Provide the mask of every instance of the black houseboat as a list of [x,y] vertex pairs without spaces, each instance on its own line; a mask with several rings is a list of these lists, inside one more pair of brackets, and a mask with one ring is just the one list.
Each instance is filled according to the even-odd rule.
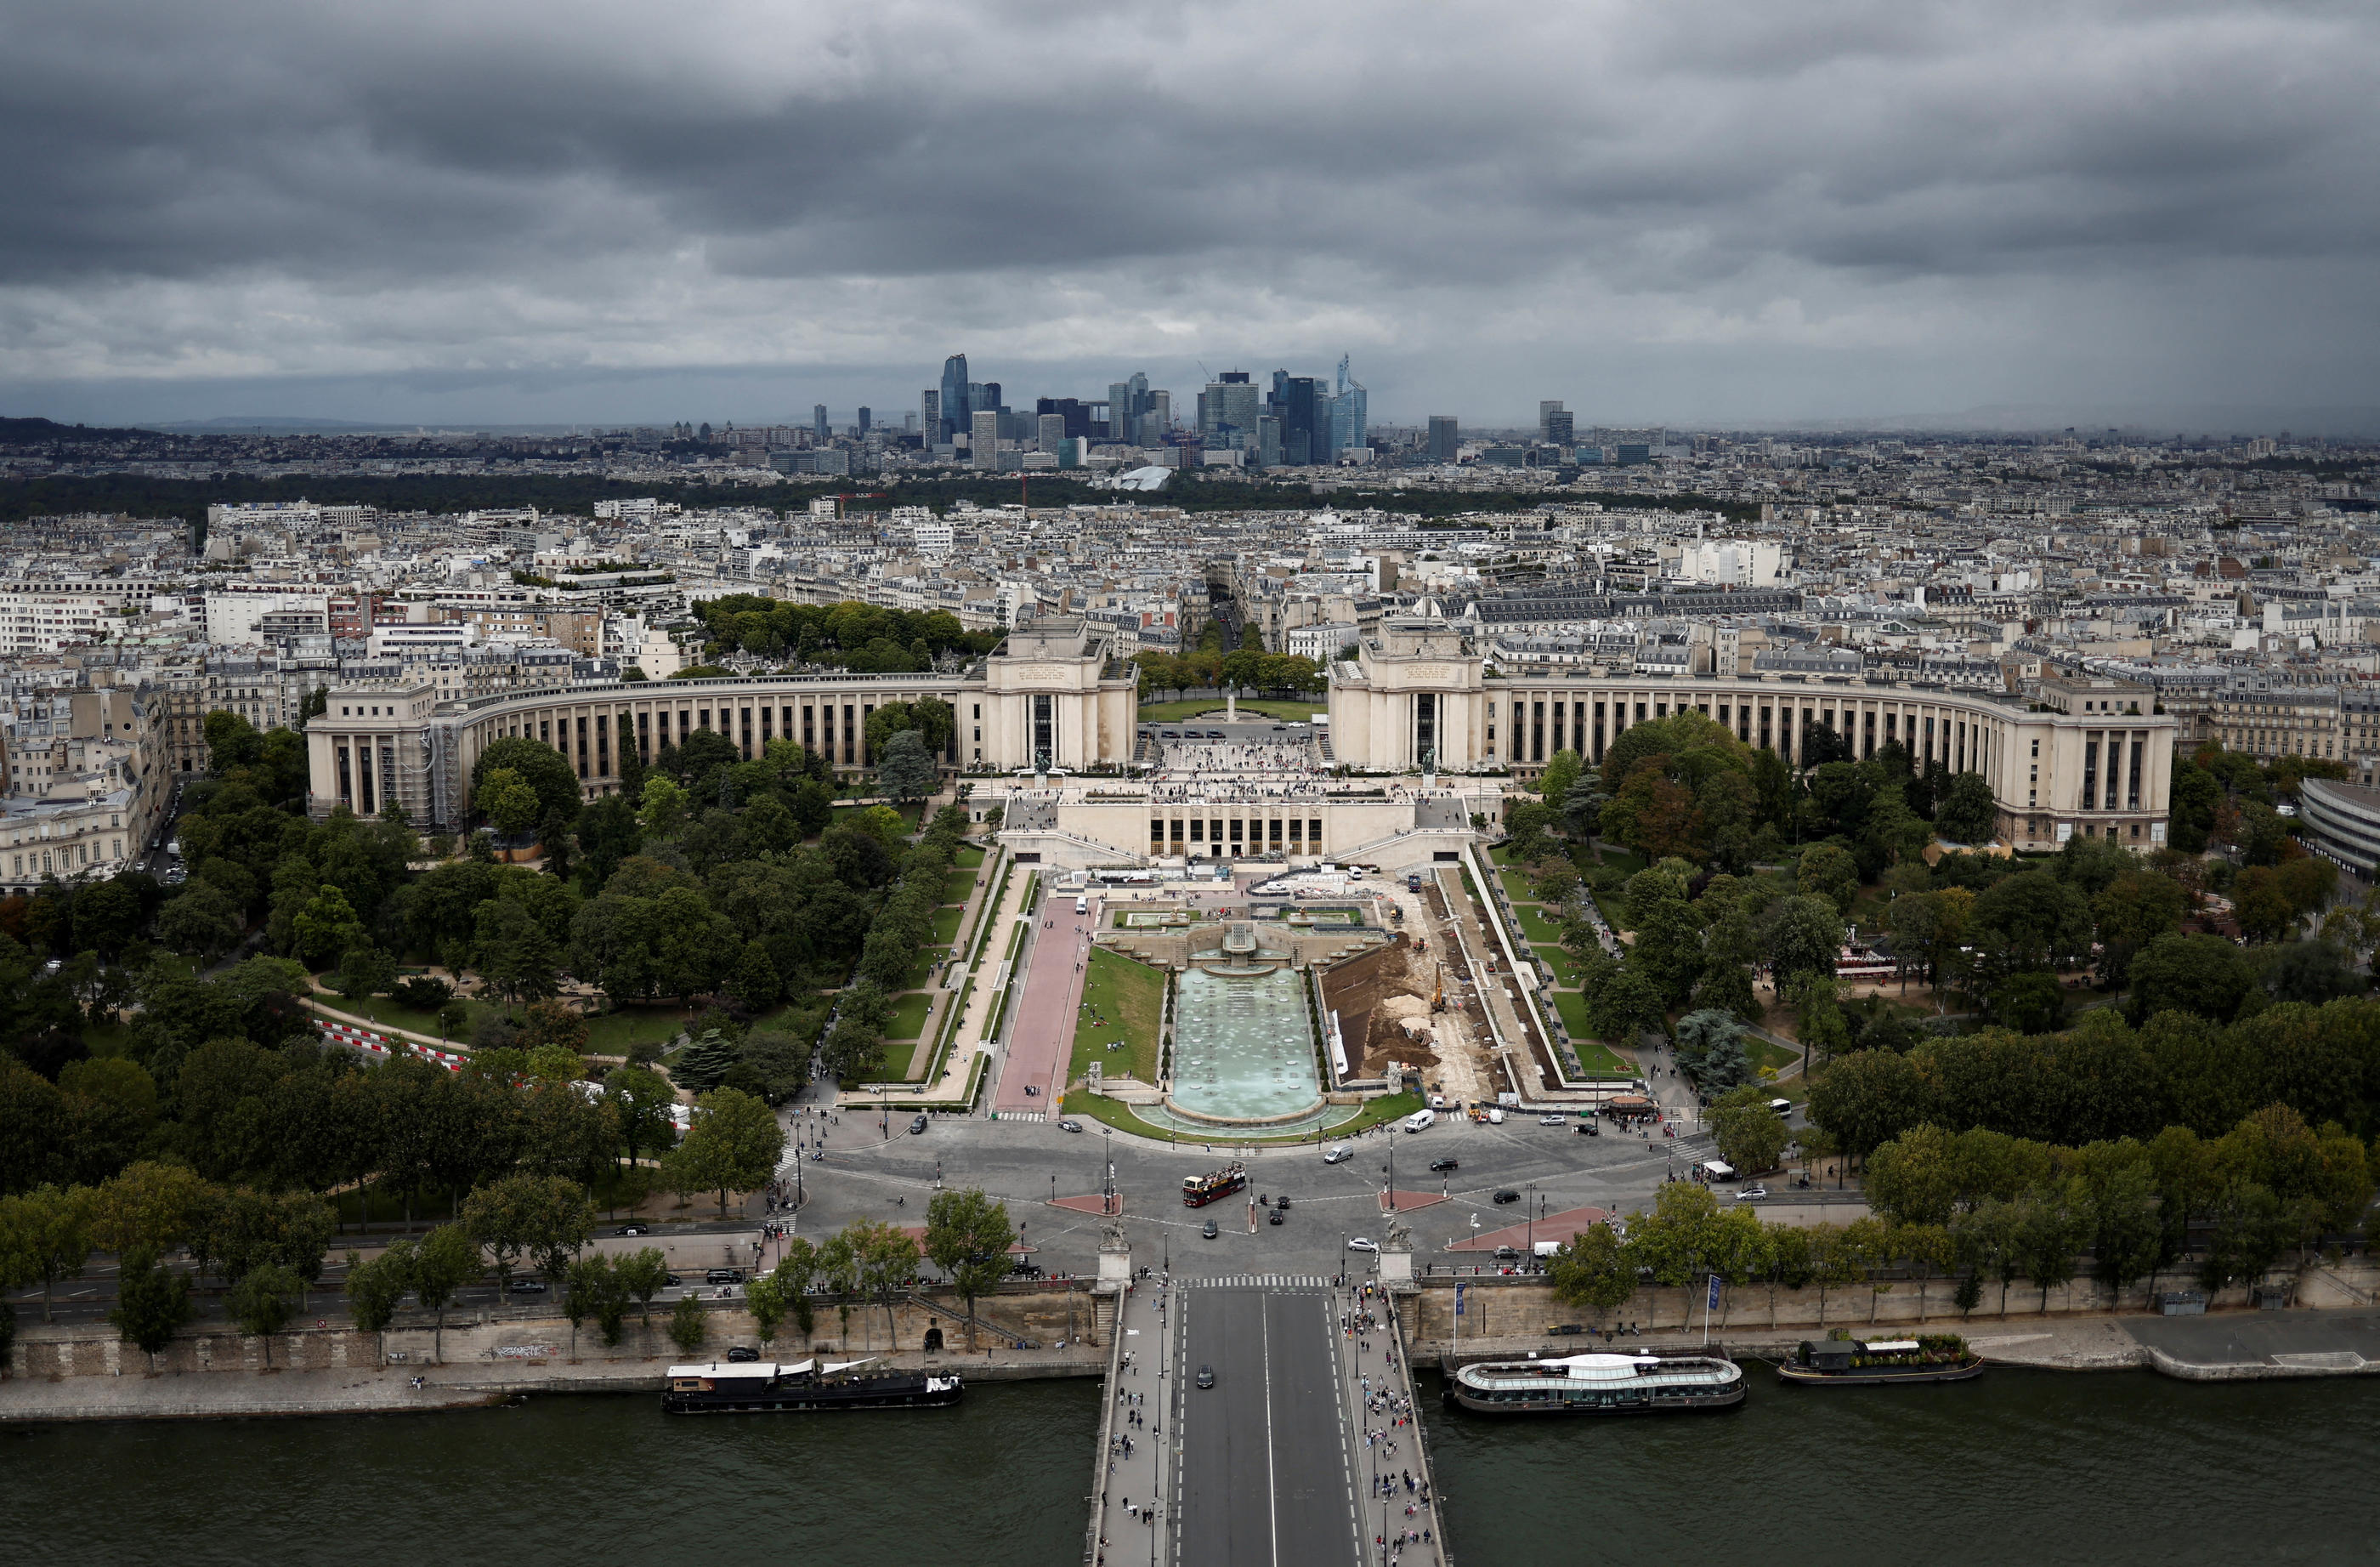
[[892,1409],[954,1404],[962,1398],[962,1378],[953,1372],[864,1371],[870,1360],[824,1364],[807,1360],[787,1367],[766,1362],[718,1362],[670,1367],[662,1402],[664,1413],[680,1414]]
[[1809,1385],[1889,1385],[1937,1383],[1968,1379],[1980,1374],[1985,1363],[1955,1334],[1941,1334],[1888,1341],[1826,1340],[1802,1342],[1792,1357],[1779,1367],[1780,1381]]

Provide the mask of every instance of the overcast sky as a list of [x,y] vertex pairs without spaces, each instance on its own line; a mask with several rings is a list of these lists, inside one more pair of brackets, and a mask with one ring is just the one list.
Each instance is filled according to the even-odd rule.
[[868,404],[896,419],[958,349],[1015,405],[1038,394],[1094,396],[1137,368],[1188,404],[1208,368],[1323,373],[1346,352],[1379,421],[1533,421],[1537,398],[1562,397],[1585,422],[1718,423],[1942,415],[1993,406],[2178,419],[2189,408],[2313,409],[2379,406],[2380,5],[2093,0],[1658,0],[1540,6],[896,0],[890,4],[324,3],[0,0],[0,411],[103,421],[262,415],[443,421],[773,420]]

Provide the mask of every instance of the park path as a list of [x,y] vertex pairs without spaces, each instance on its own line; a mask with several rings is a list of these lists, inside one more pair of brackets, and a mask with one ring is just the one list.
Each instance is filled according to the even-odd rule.
[[1084,981],[1083,966],[1090,936],[1099,917],[1100,900],[1093,897],[1088,914],[1075,915],[1074,898],[1061,893],[1046,896],[1038,911],[1026,911],[1037,926],[1030,932],[1025,980],[1009,1030],[1006,1056],[994,1102],[995,1112],[1004,1116],[1046,1115],[1062,1089]]

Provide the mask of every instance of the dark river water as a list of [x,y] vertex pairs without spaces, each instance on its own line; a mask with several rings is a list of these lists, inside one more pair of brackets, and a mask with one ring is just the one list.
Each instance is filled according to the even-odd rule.
[[[1100,1390],[1082,1380],[978,1386],[957,1411],[811,1418],[664,1419],[650,1397],[551,1397],[504,1409],[414,1415],[70,1426],[0,1431],[0,1562],[140,1564],[323,1561],[343,1567],[772,1560],[922,1567],[1059,1567],[1078,1561]],[[1994,1370],[1973,1383],[1933,1390],[1783,1390],[1758,1370],[1748,1404],[1731,1415],[1621,1421],[1496,1422],[1437,1411],[1433,1380],[1425,1404],[1457,1567],[1710,1562],[1746,1567],[1907,1567],[1911,1564],[2380,1563],[2380,1384],[2368,1380],[2199,1386],[2138,1374],[2065,1375]]]
[[1754,1379],[1746,1403],[1731,1413],[1619,1421],[1499,1422],[1437,1409],[1438,1379],[1427,1376],[1427,1421],[1457,1567],[1494,1563],[1711,1562],[1759,1567],[1888,1567],[1945,1563],[2239,1564],[2380,1562],[2380,1380],[2189,1384],[2145,1373],[2058,1373],[1995,1368],[1971,1383],[1910,1389],[1782,1388],[1765,1367],[1748,1367]]

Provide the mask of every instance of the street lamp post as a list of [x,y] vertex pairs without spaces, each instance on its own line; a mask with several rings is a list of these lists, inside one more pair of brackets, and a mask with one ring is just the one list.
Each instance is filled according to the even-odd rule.
[[1534,1224],[1536,1217],[1536,1189],[1534,1181],[1527,1184],[1524,1202],[1527,1228],[1527,1240],[1531,1257],[1534,1257]]

